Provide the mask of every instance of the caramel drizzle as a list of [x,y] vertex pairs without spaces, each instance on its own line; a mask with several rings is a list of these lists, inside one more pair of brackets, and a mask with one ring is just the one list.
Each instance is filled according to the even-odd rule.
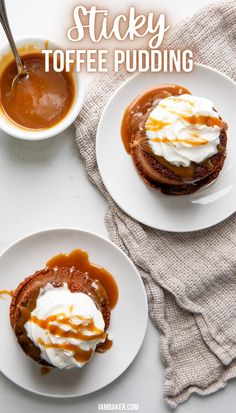
[[38,341],[38,343],[42,346],[46,348],[53,348],[65,350],[69,351],[74,352],[74,357],[76,361],[81,362],[86,362],[90,360],[93,354],[93,349],[87,350],[87,351],[80,348],[82,347],[73,344],[55,343],[48,343],[46,344],[39,336]]
[[186,116],[182,115],[182,118],[191,124],[196,125],[194,124],[199,124],[204,125],[208,127],[212,127],[217,126],[221,129],[223,126],[223,122],[220,118],[208,116],[201,115],[197,116]]
[[[182,99],[178,97],[171,97],[172,100],[176,102],[181,102],[179,103],[183,102],[183,99]],[[186,102],[192,106],[195,107],[196,105],[196,103],[189,100],[184,100],[184,102]],[[164,108],[164,105],[163,106]]]
[[[50,316],[43,320],[38,318],[35,316],[31,316],[29,321],[33,322],[41,328],[45,330],[53,335],[65,338],[71,338],[90,341],[97,340],[97,339],[104,340],[106,339],[107,334],[101,330],[96,327],[93,320],[78,316],[74,316],[83,321],[88,322],[86,326],[82,324],[77,325],[72,322],[70,318],[63,313],[61,313],[54,315]],[[74,344],[66,343],[45,343],[40,336],[37,343],[46,348],[55,348],[70,351],[74,353],[73,357],[79,362],[86,362],[90,360],[93,353],[93,349],[88,350],[84,350],[79,346]],[[71,327],[72,330],[66,331],[56,325],[50,324],[56,321],[62,324]],[[84,334],[83,330],[86,329],[95,334],[89,335]]]
[[151,141],[154,142],[172,143],[176,143],[179,142],[191,145],[192,146],[199,146],[203,145],[208,144],[208,140],[201,138],[200,137],[198,141],[193,138],[181,139],[177,138],[173,139],[169,139],[168,137],[158,138],[158,137],[156,138],[152,138]]
[[96,349],[96,352],[100,353],[104,353],[105,352],[111,348],[113,344],[113,341],[108,338],[108,336],[107,336],[105,341],[104,342],[104,343],[98,345]]
[[161,120],[157,120],[151,117],[149,117],[145,125],[146,130],[151,131],[158,131],[165,127],[170,125],[170,122],[166,122]]
[[[35,316],[31,316],[29,320],[37,325],[41,328],[48,331],[50,334],[61,337],[66,338],[71,338],[89,341],[102,340],[106,338],[106,333],[96,327],[94,323],[93,319],[85,319],[79,316],[74,316],[79,319],[87,322],[86,326],[82,324],[77,325],[70,321],[70,317],[68,317],[63,313],[59,314],[50,316],[45,319],[40,319]],[[71,330],[67,331],[64,330],[58,326],[50,323],[52,323],[56,321],[67,326],[71,327],[72,331]],[[82,332],[86,329],[94,334],[91,335],[87,335]]]
[[3,296],[4,295],[8,295],[12,297],[14,296],[14,290],[0,290],[0,298],[3,299],[2,295]]
[[200,125],[204,125],[208,127],[212,127],[217,126],[221,129],[223,128],[223,122],[220,118],[211,116],[199,115],[188,116],[177,112],[167,108],[166,105],[162,104],[160,104],[160,107],[167,109],[167,110],[168,112],[178,116],[179,117],[193,125],[200,124]]
[[[202,115],[196,116],[187,116],[168,109],[169,112],[174,114],[193,125],[197,124],[201,124],[210,127],[218,126],[219,128],[223,128],[223,121],[216,117],[206,116]],[[167,137],[156,137],[151,139],[152,142],[175,143],[181,142],[193,146],[199,146],[208,144],[208,140],[200,137],[200,136],[193,132],[191,134],[192,138],[190,137],[186,139],[178,139],[180,138],[171,139]],[[157,120],[151,117],[149,117],[145,125],[145,129],[148,131],[152,131],[154,132],[159,131],[165,127],[170,125],[170,123],[161,120]],[[167,107],[164,105],[160,105],[162,108]],[[199,139],[197,140],[193,138]]]

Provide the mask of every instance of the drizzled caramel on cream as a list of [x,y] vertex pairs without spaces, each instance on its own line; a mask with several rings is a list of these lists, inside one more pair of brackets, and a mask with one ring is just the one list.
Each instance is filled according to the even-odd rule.
[[[37,325],[41,328],[48,331],[50,334],[61,337],[66,338],[71,338],[89,341],[92,341],[98,339],[105,339],[107,334],[97,328],[96,327],[92,319],[84,319],[79,316],[73,316],[73,318],[77,318],[82,321],[87,323],[86,325],[81,323],[77,325],[71,321],[71,318],[62,313],[50,316],[45,319],[40,319],[35,316],[31,316],[29,320]],[[71,328],[73,330],[66,331],[58,325],[51,324],[55,322],[62,324],[60,325],[65,325]],[[84,334],[83,330],[85,329],[92,333],[91,335]]]
[[[40,288],[35,288],[28,299],[26,307],[18,305],[19,315],[15,329],[18,341],[22,346],[27,344],[27,354],[38,362],[42,360],[40,348],[34,344],[32,340],[26,335],[25,324],[29,322],[33,323],[55,337],[64,338],[64,343],[49,343],[41,336],[41,346],[43,346],[45,340],[45,348],[57,347],[65,350],[69,350],[68,346],[71,345],[66,338],[84,341],[90,342],[95,341],[100,341],[99,346],[95,351],[100,352],[104,352],[111,348],[113,340],[109,340],[107,332],[96,327],[92,318],[84,318],[78,315],[74,315],[74,305],[69,306],[69,314],[58,311],[59,314],[55,314],[43,319],[39,318],[32,314],[36,307],[37,301],[40,292]],[[106,292],[110,302],[110,307],[114,308],[118,300],[118,287],[114,278],[107,270],[89,261],[88,252],[78,249],[68,254],[59,254],[50,259],[47,263],[47,267],[52,268],[57,272],[59,267],[70,267],[72,272],[78,270],[84,273],[87,273],[89,277],[94,279],[92,286],[101,299]],[[82,363],[91,359],[94,348],[90,350],[86,351],[80,348],[78,341],[71,350],[74,354],[71,355],[75,360]],[[14,291],[6,290],[0,290],[0,296],[6,294],[14,297]],[[48,372],[44,368],[41,371],[42,376]],[[77,324],[76,316],[79,320]],[[48,271],[46,267],[45,272]]]
[[[172,100],[176,102],[182,102],[182,99],[178,97],[173,97]],[[187,103],[194,107],[195,105],[196,107],[196,103],[189,100],[185,100],[185,102],[189,102]],[[164,105],[162,105],[160,106],[164,107]]]
[[[77,316],[82,322],[86,321],[86,326],[81,323],[78,325],[72,322],[70,318],[64,314],[59,314],[49,317],[44,320],[41,320],[34,316],[29,319],[40,327],[49,331],[49,333],[65,338],[72,338],[90,341],[97,339],[101,339],[105,341],[97,347],[95,351],[101,353],[105,352],[111,348],[113,344],[113,341],[109,339],[107,333],[97,329],[92,320],[86,320],[79,316]],[[98,280],[106,290],[109,300],[111,308],[114,308],[118,300],[118,287],[114,278],[107,270],[89,261],[88,253],[84,250],[76,249],[67,254],[62,253],[55,256],[48,261],[46,265],[50,268],[59,267],[73,267],[83,272],[87,272],[94,281]],[[79,346],[69,344],[52,344],[54,343],[46,344],[42,342],[38,343],[48,348],[59,348],[72,351],[75,353],[74,357],[77,361],[82,362],[89,361],[92,356],[92,350],[86,351],[82,350]],[[71,330],[67,331],[52,323],[55,322],[69,326]],[[83,331],[85,328],[93,333],[92,335],[84,334]],[[71,314],[73,310],[73,306],[72,305],[68,310]]]
[[[52,258],[47,262],[47,267],[66,267],[68,266],[73,267],[83,272],[88,272],[90,277],[95,279],[99,281],[105,289],[112,309],[116,306],[119,296],[118,287],[114,278],[108,271],[103,268],[91,263],[87,252],[79,249],[77,249],[67,254],[59,254]],[[103,353],[111,348],[113,344],[113,341],[109,339],[106,333],[104,333],[106,337],[104,343],[98,346],[95,351],[98,353]]]
[[175,143],[179,142],[191,145],[192,146],[199,146],[203,145],[208,144],[208,140],[202,138],[198,138],[198,140],[194,139],[195,138],[181,139],[177,138],[175,139],[171,139],[167,137],[160,138],[156,137],[157,138],[152,138],[151,141],[156,142],[171,143]]
[[50,348],[62,349],[63,350],[70,351],[75,353],[74,356],[75,360],[79,362],[86,362],[90,360],[93,354],[93,350],[91,349],[87,351],[80,348],[82,347],[75,345],[68,343],[69,344],[62,343],[64,344],[54,343],[47,343],[47,344],[40,338],[39,337],[38,342],[39,344],[44,347],[49,349]]
[[[63,313],[50,316],[45,319],[40,319],[35,316],[31,316],[29,320],[48,332],[48,333],[58,337],[78,339],[82,340],[91,341],[99,339],[104,341],[105,346],[102,350],[98,352],[103,352],[107,350],[112,346],[112,342],[108,344],[107,334],[101,330],[100,330],[94,325],[94,321],[80,316],[73,316],[73,318],[77,318],[84,323],[77,324],[73,323],[70,318]],[[74,353],[73,357],[79,362],[86,362],[90,360],[93,354],[93,349],[84,350],[78,345],[73,344],[69,343],[45,343],[40,336],[37,343],[46,348],[51,348],[60,349],[66,351],[70,351]],[[71,328],[71,330],[66,331],[58,325],[52,324],[56,322],[62,325],[67,326]],[[91,333],[91,335],[85,334],[84,331],[85,329]]]
[[201,115],[197,116],[183,116],[182,114],[182,118],[191,124],[195,125],[197,124],[204,125],[208,127],[212,127],[217,126],[221,129],[223,126],[223,121],[217,117],[205,116]]
[[[223,127],[223,121],[219,118],[217,117],[200,115],[196,116],[188,116],[185,114],[174,111],[170,109],[167,109],[167,106],[161,102],[160,107],[165,108],[168,112],[178,116],[187,122],[193,125],[204,125],[208,127],[212,127],[216,126],[220,128],[221,130]],[[181,101],[181,98],[177,100]],[[189,100],[188,103],[190,103]]]
[[[223,127],[223,122],[220,118],[216,117],[206,116],[202,115],[196,116],[188,116],[184,114],[178,113],[172,110],[168,109],[168,113],[169,112],[176,115],[180,118],[193,125],[199,124],[200,125],[204,125],[208,127],[212,127],[217,126],[222,129]],[[192,138],[191,137],[184,139],[178,139],[180,138],[173,139],[166,137],[160,137],[152,138],[151,141],[156,142],[171,143],[175,143],[179,142],[187,144],[193,146],[199,146],[208,144],[208,140],[199,137],[196,133],[192,132],[191,134]],[[150,116],[147,121],[145,125],[145,130],[148,131],[155,132],[159,131],[165,127],[170,125],[170,123],[161,120],[155,119]],[[172,99],[181,102],[181,98],[176,97]],[[167,109],[165,104],[160,104],[160,107]],[[194,102],[186,101],[189,103],[194,105]]]
[[170,123],[169,122],[165,122],[161,120],[157,120],[153,118],[150,116],[148,120],[145,125],[145,129],[151,131],[158,131],[164,128],[165,127],[170,125]]

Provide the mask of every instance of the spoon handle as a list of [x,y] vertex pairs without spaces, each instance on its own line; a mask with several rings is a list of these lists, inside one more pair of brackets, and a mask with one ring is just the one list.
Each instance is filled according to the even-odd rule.
[[19,75],[25,73],[25,69],[22,61],[17,50],[15,42],[13,38],[8,19],[7,14],[5,3],[5,0],[0,0],[0,21],[2,25],[9,42],[11,48],[15,58],[17,66],[18,71]]

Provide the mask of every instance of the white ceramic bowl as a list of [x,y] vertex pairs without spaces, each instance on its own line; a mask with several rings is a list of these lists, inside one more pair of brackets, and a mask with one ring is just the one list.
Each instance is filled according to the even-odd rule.
[[[15,124],[2,113],[0,111],[0,128],[9,135],[13,136],[20,139],[34,141],[38,140],[42,140],[50,138],[62,132],[72,124],[76,118],[80,111],[83,103],[85,92],[85,88],[86,82],[82,75],[74,71],[73,75],[74,79],[75,87],[75,95],[73,103],[70,110],[67,114],[59,123],[52,127],[44,130],[32,130],[22,127],[19,125]],[[62,48],[54,42],[50,40],[30,37],[32,38],[27,38],[16,40],[16,44],[18,48],[22,48],[26,46],[31,46],[30,51],[31,52],[33,47],[37,50],[41,49],[45,49],[45,42],[47,42],[47,48],[55,50]],[[0,60],[4,55],[8,55],[10,52],[10,47],[8,44],[7,46],[0,48]]]

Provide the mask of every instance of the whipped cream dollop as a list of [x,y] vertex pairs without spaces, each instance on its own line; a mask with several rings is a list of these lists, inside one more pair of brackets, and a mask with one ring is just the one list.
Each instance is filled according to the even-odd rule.
[[48,283],[45,288],[41,289],[37,299],[36,306],[32,312],[30,318],[24,326],[28,336],[41,351],[41,357],[50,364],[60,369],[69,369],[73,367],[81,367],[89,361],[93,355],[97,345],[105,341],[106,335],[104,331],[105,325],[101,311],[98,310],[94,302],[88,295],[83,293],[71,292],[65,282],[62,287],[56,288]]
[[182,166],[186,167],[190,166],[191,162],[200,163],[218,152],[218,146],[220,142],[220,135],[223,125],[219,115],[213,108],[213,104],[210,100],[200,97],[185,94],[178,96],[173,96],[162,99],[157,107],[150,113],[145,125],[146,136],[150,147],[153,153],[158,156],[162,157],[167,161],[176,166]]

